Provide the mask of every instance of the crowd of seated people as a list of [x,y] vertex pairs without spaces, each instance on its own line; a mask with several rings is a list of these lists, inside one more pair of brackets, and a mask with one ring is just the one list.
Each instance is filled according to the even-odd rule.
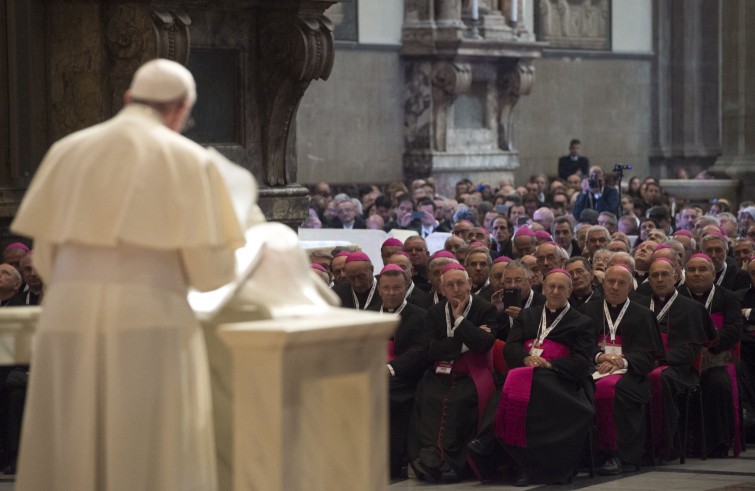
[[[656,179],[630,179],[621,200],[613,178],[594,165],[587,176],[571,175],[559,180],[536,174],[523,187],[506,180],[496,186],[461,180],[453,197],[439,196],[431,179],[366,188],[331,196],[330,186],[322,182],[313,188],[310,217],[302,226],[415,231],[409,239],[389,238],[382,246],[383,271],[373,269],[372,259],[357,248],[313,252],[312,266],[342,299],[344,307],[399,314],[401,321],[389,344],[391,476],[396,479],[408,474],[432,481],[455,479],[508,480],[516,484],[567,482],[587,461],[594,461],[599,474],[614,475],[642,464],[655,464],[691,456],[707,458],[738,456],[753,431],[755,381],[755,204],[745,201],[737,211],[721,198],[703,207],[666,196]],[[429,251],[426,238],[441,232],[447,237],[442,251]],[[682,415],[690,398],[688,421],[702,421],[683,432]]]
[[[15,474],[24,404],[29,371],[29,365],[15,363],[13,343],[8,337],[0,340],[0,403],[0,470],[5,474]],[[41,305],[44,284],[32,264],[33,256],[32,251],[23,242],[13,242],[3,249],[3,262],[0,266],[0,308]]]

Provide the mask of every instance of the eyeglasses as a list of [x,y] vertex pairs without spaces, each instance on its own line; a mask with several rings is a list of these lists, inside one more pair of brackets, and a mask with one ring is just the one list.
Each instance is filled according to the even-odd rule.
[[408,249],[404,249],[404,251],[411,254],[414,253],[418,253],[427,251],[427,249],[423,248],[406,248]]

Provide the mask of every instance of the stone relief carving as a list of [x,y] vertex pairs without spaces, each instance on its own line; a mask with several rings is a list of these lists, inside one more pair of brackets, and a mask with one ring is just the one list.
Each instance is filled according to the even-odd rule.
[[513,150],[512,139],[513,115],[513,110],[520,97],[526,95],[530,94],[534,81],[534,75],[535,69],[533,65],[521,62],[514,65],[506,65],[500,68],[498,79],[498,92],[499,96],[498,105],[498,145],[501,150],[509,151]]
[[433,146],[434,150],[447,151],[447,137],[449,112],[457,95],[469,90],[472,80],[472,72],[471,65],[462,63],[453,63],[444,61],[434,64],[432,75],[433,119],[435,125]]
[[407,64],[405,70],[406,89],[405,110],[405,145],[407,149],[416,148],[426,149],[430,147],[432,91],[430,82],[432,74],[432,65],[428,63]]
[[551,43],[551,47],[575,49],[596,49],[605,50],[610,49],[610,0],[541,0],[537,2],[536,21],[538,39]]
[[303,10],[297,13],[282,12],[266,15],[260,37],[263,80],[260,98],[264,123],[262,129],[263,156],[265,160],[263,180],[269,186],[279,186],[291,183],[295,178],[295,169],[287,165],[294,151],[292,126],[300,100],[312,80],[320,79],[327,80],[332,69],[334,57],[332,23],[319,11]]
[[105,42],[112,61],[109,77],[112,85],[112,97],[111,104],[112,112],[117,111],[122,105],[122,94],[127,88],[134,71],[143,63],[152,58],[163,57],[186,64],[189,56],[190,42],[189,27],[192,21],[185,13],[151,8],[147,6],[119,5],[111,5],[105,12],[106,25],[105,32]]

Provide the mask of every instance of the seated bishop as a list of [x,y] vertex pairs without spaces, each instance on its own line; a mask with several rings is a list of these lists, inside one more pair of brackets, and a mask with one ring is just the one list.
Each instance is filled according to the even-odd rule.
[[[482,475],[483,479],[501,477],[497,474],[501,460],[512,459],[516,465],[516,485],[523,486],[535,481],[545,483],[562,482],[571,479],[594,418],[590,372],[592,356],[594,351],[594,337],[591,320],[569,304],[568,299],[572,290],[572,281],[568,271],[553,267],[545,277],[543,287],[546,299],[545,304],[522,310],[516,319],[504,348],[504,355],[510,369],[504,382],[495,424],[495,435],[507,453],[492,451],[486,462],[473,455],[482,464],[478,467],[481,473],[493,471],[493,476]],[[490,462],[491,458],[499,462]]]
[[699,383],[699,368],[701,349],[710,336],[715,336],[715,330],[710,318],[702,305],[684,296],[680,295],[675,286],[679,280],[679,275],[672,260],[664,257],[652,261],[649,271],[648,282],[652,296],[643,298],[641,304],[651,310],[656,318],[665,350],[664,359],[658,360],[657,367],[648,375],[651,385],[652,397],[650,411],[651,426],[650,437],[655,456],[662,460],[675,460],[682,456],[681,440],[678,430],[680,413],[679,408],[679,397],[685,392]]
[[597,435],[597,449],[602,463],[597,472],[603,475],[615,475],[623,472],[623,463],[639,465],[643,456],[645,439],[646,407],[650,400],[650,385],[646,376],[655,366],[656,361],[663,356],[663,347],[655,317],[650,310],[629,298],[629,294],[633,288],[632,273],[623,264],[607,268],[603,282],[604,300],[589,302],[584,307],[584,314],[591,318],[598,349],[595,359],[596,369],[592,377],[596,379],[595,399]]
[[430,308],[426,320],[432,338],[426,348],[432,365],[424,374],[417,388],[408,444],[409,460],[418,476],[437,481],[445,471],[460,479],[467,474],[467,445],[475,436],[482,413],[494,389],[491,352],[495,339],[496,308],[481,298],[472,296],[470,279],[464,267],[456,263],[450,263],[445,267],[441,276],[441,289],[446,300]]
[[426,310],[409,302],[407,298],[408,282],[406,273],[399,265],[389,264],[382,269],[378,278],[378,290],[382,299],[382,305],[371,309],[384,313],[400,314],[401,320],[394,334],[388,342],[388,355],[387,368],[390,375],[389,385],[390,443],[390,472],[393,480],[403,477],[402,468],[406,461],[406,439],[413,406],[416,387],[428,363],[425,347],[429,339],[425,324]]

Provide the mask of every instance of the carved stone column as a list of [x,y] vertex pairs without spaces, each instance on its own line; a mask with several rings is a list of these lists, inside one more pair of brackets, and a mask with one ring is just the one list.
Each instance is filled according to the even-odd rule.
[[[440,25],[446,21],[449,4],[438,0],[414,0],[407,3],[403,36],[403,53],[405,68],[405,142],[404,169],[407,180],[432,175],[436,180],[441,193],[453,195],[455,182],[465,176],[477,181],[497,181],[510,174],[518,165],[518,156],[513,139],[513,109],[520,97],[529,94],[534,80],[533,59],[540,56],[543,44],[530,41],[530,35],[523,29],[517,32],[504,24],[499,0],[480,1],[481,18],[500,16],[502,29],[481,29],[479,37],[473,37],[470,24],[465,26],[454,39],[439,35]],[[468,22],[470,0],[462,3],[462,19]]]
[[722,63],[721,67],[722,101],[722,154],[711,171],[742,180],[741,199],[751,200],[755,194],[755,93],[753,89],[755,82],[755,4],[746,0],[721,1],[722,33]]
[[653,61],[653,83],[652,146],[650,150],[650,163],[654,175],[673,178],[677,170],[684,168],[692,175],[711,166],[720,152],[719,115],[720,108],[719,65],[720,38],[719,25],[719,3],[702,0],[660,0],[654,3],[654,43],[656,55]]

